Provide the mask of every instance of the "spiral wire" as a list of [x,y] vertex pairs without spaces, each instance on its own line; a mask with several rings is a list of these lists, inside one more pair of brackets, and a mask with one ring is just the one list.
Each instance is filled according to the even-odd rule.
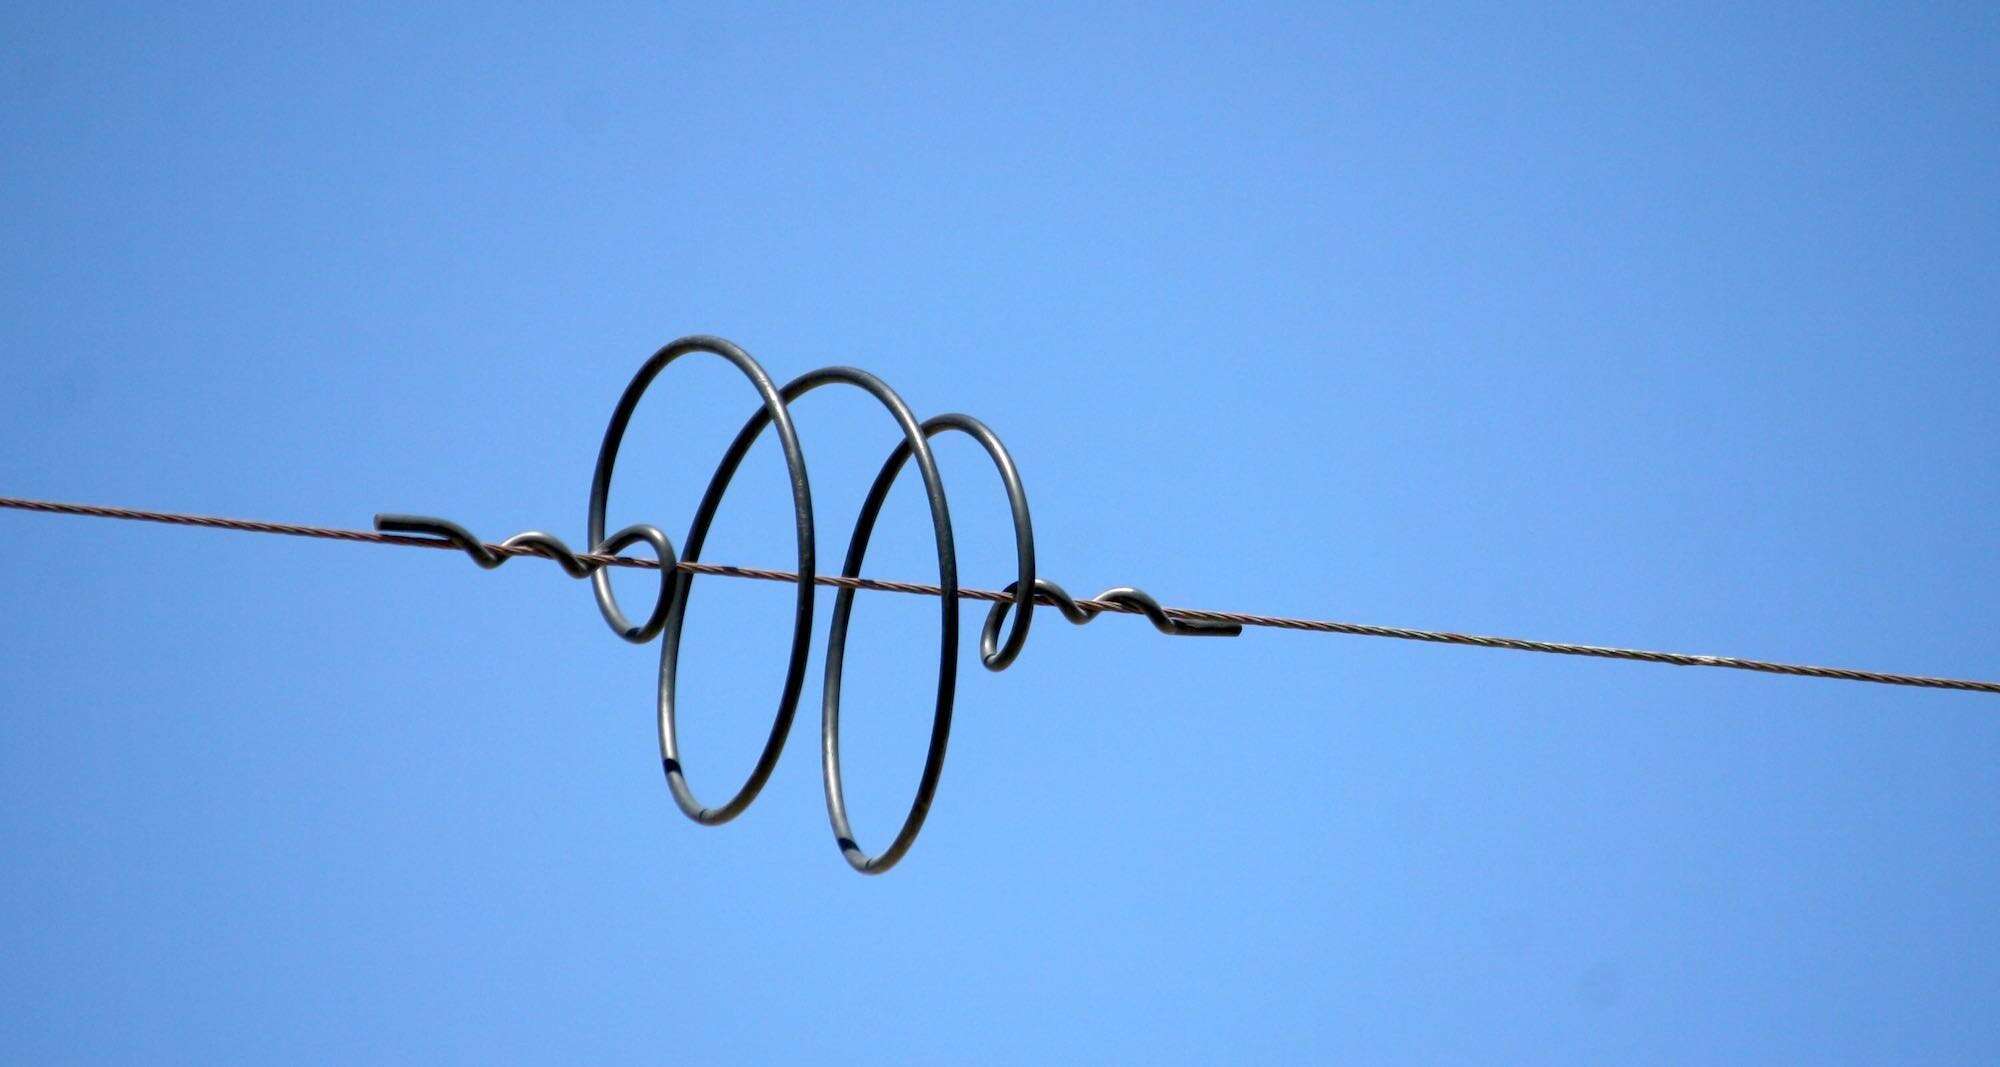
[[[746,351],[716,336],[689,336],[662,347],[641,365],[612,412],[594,467],[587,514],[588,551],[576,552],[557,536],[531,529],[490,545],[456,523],[426,515],[378,514],[374,532],[93,505],[0,497],[0,507],[299,536],[460,550],[485,570],[524,554],[549,558],[573,578],[589,580],[601,614],[615,635],[634,644],[661,639],[656,708],[660,759],[670,792],[683,814],[703,825],[720,825],[743,813],[766,785],[790,734],[807,671],[818,586],[836,589],[821,687],[821,769],[828,821],[846,862],[863,874],[880,874],[894,867],[911,849],[929,814],[948,747],[957,682],[958,601],[990,602],[980,633],[980,662],[990,671],[1006,670],[1022,652],[1038,603],[1054,607],[1070,623],[1084,625],[1107,611],[1143,615],[1162,633],[1175,636],[1235,636],[1247,625],[1843,680],[2000,694],[2000,682],[1931,677],[1746,659],[1163,606],[1142,590],[1121,586],[1081,600],[1038,575],[1030,509],[1016,464],[996,434],[976,417],[952,412],[920,421],[896,392],[878,377],[851,367],[817,368],[779,387]],[[859,845],[846,809],[840,746],[843,668],[854,593],[858,588],[936,596],[940,605],[939,657],[931,728],[922,774],[905,818],[887,846],[873,855]],[[725,801],[710,807],[695,796],[686,780],[679,743],[677,674],[683,625],[696,574],[791,582],[797,590],[785,680],[764,744],[749,774]],[[679,551],[662,529],[642,522],[605,535],[605,517],[620,447],[634,411],[662,370],[690,353],[721,357],[748,379],[760,402],[718,461]],[[833,384],[859,389],[878,401],[903,433],[861,502],[838,576],[818,574],[812,493],[789,407],[806,394]],[[949,431],[973,437],[994,464],[1008,498],[1016,552],[1017,578],[999,591],[959,587],[950,508],[929,439]],[[776,434],[785,459],[795,515],[796,570],[783,571],[701,561],[713,518],[747,452],[768,428]],[[934,585],[860,576],[879,514],[898,476],[913,459],[920,472],[931,516],[939,575]],[[607,575],[609,566],[650,568],[659,571],[659,590],[644,621],[636,624],[623,611]],[[643,542],[654,551],[651,559],[620,554]]]
[[[743,813],[768,782],[791,729],[805,680],[815,608],[816,536],[811,488],[789,407],[806,394],[833,384],[859,389],[881,403],[904,436],[885,460],[861,505],[842,565],[825,656],[821,722],[822,780],[830,825],[843,856],[861,874],[880,874],[894,867],[911,849],[928,815],[943,770],[955,701],[959,594],[955,543],[945,490],[929,440],[946,431],[971,436],[997,468],[1010,504],[1019,574],[989,611],[981,632],[981,664],[995,672],[1013,664],[1025,644],[1038,600],[1050,602],[1071,623],[1084,624],[1112,606],[1142,613],[1165,634],[1226,636],[1242,632],[1239,622],[1171,618],[1154,598],[1132,587],[1115,587],[1085,605],[1037,574],[1031,515],[1017,467],[998,435],[973,416],[951,413],[920,421],[892,387],[870,373],[850,367],[817,368],[780,387],[746,351],[722,338],[692,335],[665,346],[643,363],[614,408],[594,469],[587,518],[590,551],[579,554],[551,534],[527,530],[491,547],[454,522],[425,516],[382,514],[374,520],[379,533],[433,537],[463,551],[482,568],[493,569],[515,554],[547,555],[573,578],[589,579],[599,610],[614,633],[633,644],[662,639],[656,715],[661,763],[671,795],[682,812],[699,824],[720,825]],[[746,454],[767,429],[773,429],[783,450],[794,505],[797,589],[785,683],[766,740],[748,776],[728,799],[712,807],[698,799],[686,781],[679,742],[677,677],[682,629],[699,558],[715,515]],[[936,548],[939,582],[928,590],[940,598],[940,642],[931,731],[920,781],[904,821],[883,851],[872,855],[858,844],[846,808],[840,749],[843,669],[854,591],[880,511],[897,477],[913,458],[923,480]],[[761,402],[722,454],[679,551],[659,527],[639,523],[605,536],[605,515],[620,449],[632,415],[658,375],[677,359],[697,352],[722,358],[744,375]],[[614,593],[604,566],[623,550],[643,541],[654,549],[660,572],[660,589],[645,623],[631,623]]]

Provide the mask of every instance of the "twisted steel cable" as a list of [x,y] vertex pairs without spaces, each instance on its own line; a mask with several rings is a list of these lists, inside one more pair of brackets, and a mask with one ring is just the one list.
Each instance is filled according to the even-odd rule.
[[[1972,680],[1758,660],[1736,657],[1626,648],[1327,620],[1162,606],[1158,613],[1170,622],[1209,622],[1301,632],[1376,637],[1453,645],[1697,667],[1714,667],[1792,676],[2000,695],[2000,681]],[[0,508],[38,512],[435,549],[459,549],[453,542],[427,537],[396,536],[379,532],[97,505],[0,497]],[[1096,598],[1071,598],[1045,579],[1037,583],[1036,603],[1062,610],[1065,600],[1082,616],[1115,613],[1150,615],[1142,607]],[[819,586],[930,596],[941,595],[938,585],[867,577],[816,575],[812,581]],[[681,560],[676,568],[689,573],[796,584],[800,577],[793,571]],[[658,570],[661,565],[654,559],[593,553],[571,553],[591,567],[611,566]],[[1015,599],[1012,585],[1002,591],[961,586],[958,599],[1009,604]],[[544,556],[538,548],[488,543],[483,548],[499,556]]]
[[[1141,614],[1163,633],[1178,636],[1232,636],[1251,626],[1700,667],[1715,667],[1805,677],[2000,694],[2000,683],[1745,659],[1165,606],[1141,590],[1121,586],[1082,600],[1037,575],[1030,510],[1017,468],[998,436],[971,415],[947,414],[920,421],[889,385],[865,371],[841,366],[809,371],[780,388],[744,350],[719,338],[692,335],[655,352],[634,375],[613,412],[594,468],[587,518],[590,551],[576,552],[554,535],[530,530],[491,545],[443,518],[379,514],[371,531],[3,497],[0,508],[457,551],[489,570],[519,555],[555,561],[570,577],[590,580],[599,611],[615,634],[635,644],[662,637],[656,716],[662,768],[676,805],[695,822],[718,826],[745,811],[768,781],[790,732],[807,669],[816,587],[833,587],[836,597],[825,662],[821,724],[822,778],[831,829],[844,858],[858,872],[878,875],[898,863],[915,842],[931,807],[948,745],[956,686],[957,600],[990,602],[980,635],[981,663],[991,671],[1005,670],[1023,649],[1036,605],[1055,607],[1069,623],[1084,624],[1105,613]],[[860,589],[931,596],[940,600],[940,653],[932,726],[922,775],[908,812],[889,845],[873,856],[859,846],[846,811],[840,756],[841,681],[853,593]],[[678,736],[677,668],[683,620],[697,574],[786,582],[798,587],[785,681],[765,743],[748,776],[727,800],[713,807],[702,804],[685,781]],[[605,536],[605,514],[619,450],[633,411],[662,370],[684,355],[716,356],[737,367],[758,394],[760,405],[722,454],[679,552],[658,527],[639,523]],[[789,406],[806,394],[831,384],[857,388],[877,399],[903,432],[863,500],[839,575],[818,574],[812,495]],[[1008,496],[1016,546],[1018,578],[999,591],[959,586],[953,533],[943,482],[928,441],[944,431],[971,435],[992,459]],[[711,523],[741,462],[767,428],[775,430],[785,457],[795,512],[796,567],[791,572],[700,561]],[[939,572],[936,584],[871,579],[860,574],[877,518],[897,477],[914,459],[930,506]],[[624,614],[605,572],[611,565],[659,570],[660,589],[644,622],[635,624]],[[642,542],[652,547],[654,559],[620,554]]]

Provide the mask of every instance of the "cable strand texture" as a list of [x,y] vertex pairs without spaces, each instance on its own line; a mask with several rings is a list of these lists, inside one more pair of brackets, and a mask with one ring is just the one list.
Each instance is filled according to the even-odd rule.
[[[1802,677],[1948,690],[2000,694],[2000,681],[1984,681],[1766,661],[1729,656],[1680,653],[1248,613],[1165,607],[1161,610],[1170,619],[1235,623],[1240,626],[1418,641],[1442,644],[1698,667],[1714,667]],[[376,532],[87,504],[0,497],[0,508],[27,511],[402,546],[454,550],[459,546],[433,538],[390,535]],[[682,560],[677,567],[691,573],[796,584],[799,576],[791,571]],[[849,578],[821,575],[814,578],[816,585],[929,596],[940,593],[935,585],[870,578]],[[575,557],[591,564],[658,570],[657,560],[579,552]],[[962,586],[959,599],[992,602],[1012,601],[1011,593]],[[1100,612],[1140,614],[1136,608],[1086,598],[1073,603]],[[486,549],[505,556],[543,556],[537,549],[487,543]],[[1058,607],[1057,602],[1038,593],[1037,603]]]

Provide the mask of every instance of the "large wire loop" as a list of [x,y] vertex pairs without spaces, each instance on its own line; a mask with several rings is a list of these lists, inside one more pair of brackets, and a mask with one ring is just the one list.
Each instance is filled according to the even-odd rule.
[[910,809],[889,847],[872,857],[857,843],[846,811],[839,738],[844,657],[854,590],[844,586],[837,592],[829,635],[823,692],[822,773],[829,819],[838,845],[849,864],[863,874],[880,874],[890,869],[909,851],[929,814],[948,746],[954,696],[958,613],[952,605],[958,592],[950,523],[944,492],[927,439],[949,429],[971,435],[985,447],[1000,473],[1013,511],[1018,562],[1024,591],[1016,622],[1004,649],[983,648],[982,659],[991,670],[1003,670],[1019,652],[1033,608],[1034,555],[1033,536],[1025,494],[1010,455],[989,428],[969,416],[949,413],[918,424],[886,385],[877,395],[894,413],[905,434],[878,473],[860,509],[843,564],[842,577],[859,576],[879,513],[901,470],[914,454],[924,479],[939,547],[941,599],[946,603],[941,622],[942,643],[936,705],[926,759]]
[[[828,815],[839,847],[851,866],[863,873],[881,873],[893,867],[910,848],[928,815],[948,744],[956,682],[957,610],[957,572],[954,540],[943,484],[927,440],[912,411],[890,387],[874,376],[852,368],[829,368],[806,373],[785,387],[787,398],[831,381],[850,383],[870,393],[888,410],[904,434],[903,450],[914,453],[923,478],[936,546],[940,589],[940,651],[932,728],[925,763],[915,798],[892,844],[878,856],[868,856],[854,840],[845,809],[840,773],[838,726],[846,639],[852,607],[852,588],[842,587],[837,594],[829,632],[823,687],[822,772]],[[887,480],[878,477],[861,509],[843,568],[843,576],[857,576],[871,531],[894,474]]]
[[742,458],[765,423],[775,423],[789,473],[796,518],[798,586],[791,649],[785,682],[767,739],[749,776],[729,800],[714,809],[703,805],[688,786],[681,763],[676,728],[675,675],[682,625],[694,575],[676,570],[662,588],[662,599],[646,626],[633,628],[621,612],[607,574],[601,569],[590,575],[600,612],[615,632],[641,634],[640,641],[663,631],[657,705],[660,759],[671,792],[682,811],[697,822],[713,826],[729,821],[747,808],[770,778],[794,720],[807,666],[813,615],[814,536],[810,491],[802,451],[785,403],[764,369],[742,349],[717,337],[693,336],[670,343],[650,357],[631,381],[614,410],[595,466],[588,513],[588,534],[593,545],[602,542],[610,484],[622,440],[632,414],[653,380],[671,361],[691,352],[715,353],[734,365],[750,380],[764,403],[758,415],[734,443],[713,475],[683,545],[683,559],[698,561],[713,517]]

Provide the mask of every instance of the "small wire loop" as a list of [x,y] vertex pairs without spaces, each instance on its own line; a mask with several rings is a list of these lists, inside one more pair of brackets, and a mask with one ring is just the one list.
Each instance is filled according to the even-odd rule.
[[589,577],[598,567],[579,559],[564,542],[550,534],[531,530],[516,534],[501,542],[501,547],[507,549],[530,549],[556,562],[569,577],[579,579]]
[[614,633],[629,643],[644,644],[658,636],[672,611],[680,589],[678,559],[671,542],[660,528],[642,523],[623,528],[592,548],[592,554],[615,555],[641,540],[652,546],[660,564],[659,590],[653,610],[643,625],[632,625],[614,600],[607,605],[600,602],[600,608]]
[[1186,620],[1169,617],[1158,601],[1141,590],[1131,587],[1117,587],[1101,593],[1093,599],[1121,604],[1138,610],[1161,632],[1173,636],[1240,636],[1243,627],[1238,623],[1199,620]]
[[[608,608],[607,619],[619,637],[636,644],[646,643],[659,633],[672,607],[677,581],[678,560],[670,541],[660,529],[644,523],[624,528],[592,548],[590,555],[613,556],[641,540],[653,546],[658,556],[661,574],[659,594],[649,620],[643,626],[633,626],[614,602]],[[378,532],[435,536],[460,549],[484,569],[495,569],[513,556],[512,552],[497,552],[460,525],[437,517],[391,514],[374,516]],[[522,550],[553,560],[572,578],[588,578],[603,569],[604,563],[579,557],[558,537],[539,531],[526,531],[507,538],[498,547],[504,550]]]
[[[1239,636],[1243,626],[1233,622],[1177,619],[1169,615],[1155,598],[1133,587],[1116,587],[1099,594],[1094,600],[1120,604],[1146,616],[1160,632],[1173,636]],[[1047,599],[1071,624],[1084,625],[1104,613],[1104,609],[1080,603],[1055,582],[1038,579],[1032,584],[1037,599]],[[1018,584],[1009,584],[1000,592],[1014,595],[1013,599],[995,602],[989,610],[982,628],[982,647],[991,644],[1008,613],[1020,598]]]

